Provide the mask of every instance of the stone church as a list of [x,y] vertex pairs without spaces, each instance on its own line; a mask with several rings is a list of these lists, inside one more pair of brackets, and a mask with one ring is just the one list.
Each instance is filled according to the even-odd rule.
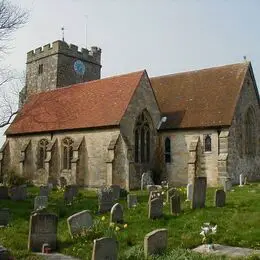
[[152,170],[155,183],[165,180],[174,185],[184,185],[192,181],[194,176],[207,176],[208,185],[216,186],[224,179],[229,179],[234,183],[238,183],[240,174],[244,174],[250,180],[260,179],[260,123],[259,96],[251,63],[246,62],[205,69],[150,78],[145,70],[101,79],[101,50],[96,47],[78,50],[77,46],[61,41],[57,41],[27,53],[26,84],[20,95],[20,110],[13,122],[6,131],[6,140],[0,151],[0,172],[2,177],[12,170],[29,179],[36,185],[44,184],[48,182],[74,184],[90,187],[99,187],[104,185],[119,184],[122,188],[131,189],[140,188],[141,176],[144,171]]

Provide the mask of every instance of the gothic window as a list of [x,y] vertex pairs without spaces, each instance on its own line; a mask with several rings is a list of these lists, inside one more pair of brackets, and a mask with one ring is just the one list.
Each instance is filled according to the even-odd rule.
[[138,117],[136,122],[134,135],[135,137],[135,162],[140,163],[148,163],[150,160],[150,144],[151,134],[148,119],[144,111]]
[[204,142],[204,148],[205,152],[210,152],[212,150],[211,143],[211,136],[210,135],[206,135]]
[[40,64],[38,68],[38,73],[39,75],[43,73],[43,64]]
[[44,168],[44,162],[46,158],[47,152],[46,153],[47,149],[48,141],[49,140],[43,139],[39,141],[38,148],[38,167],[39,169]]
[[254,110],[250,107],[247,111],[245,118],[245,154],[250,155],[255,155],[256,151],[256,126],[255,121],[256,123],[255,117]]
[[166,137],[165,140],[165,148],[164,146],[165,150],[164,153],[165,157],[165,161],[166,163],[170,163],[171,161],[171,141],[169,137]]
[[73,157],[73,151],[72,146],[73,142],[71,138],[66,137],[63,141],[62,146],[63,144],[63,169],[71,169],[71,161]]

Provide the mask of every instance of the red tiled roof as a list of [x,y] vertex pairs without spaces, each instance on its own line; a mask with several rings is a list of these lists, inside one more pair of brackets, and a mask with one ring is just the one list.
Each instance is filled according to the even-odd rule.
[[139,83],[141,78],[145,71],[141,71],[133,73],[77,84],[71,86],[37,94],[31,96],[13,122],[6,131],[7,135],[13,134],[32,133],[50,131],[75,129],[95,127],[119,125],[121,119],[125,112],[133,94]]
[[218,67],[174,74],[151,78],[151,83],[160,109],[163,115],[167,116],[167,121],[161,125],[161,129],[195,128],[202,127],[229,126],[231,124],[236,105],[244,79],[250,63],[241,63]]

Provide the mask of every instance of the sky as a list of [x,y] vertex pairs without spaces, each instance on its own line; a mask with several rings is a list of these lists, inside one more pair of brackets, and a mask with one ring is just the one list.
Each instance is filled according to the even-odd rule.
[[260,0],[254,0],[109,0],[10,0],[11,2],[29,10],[30,15],[28,23],[13,34],[13,40],[9,42],[10,48],[9,52],[5,57],[4,63],[20,72],[25,71],[26,53],[31,50],[62,38],[61,26],[65,28],[65,41],[83,47],[99,46],[102,50],[102,78],[119,74],[146,69],[149,76],[155,76],[205,68],[227,64],[243,62],[245,56],[252,64],[258,88],[260,84]]

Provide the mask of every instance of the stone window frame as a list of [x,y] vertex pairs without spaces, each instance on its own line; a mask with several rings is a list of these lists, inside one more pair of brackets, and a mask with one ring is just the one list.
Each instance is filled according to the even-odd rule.
[[256,154],[257,135],[256,130],[257,125],[256,124],[256,120],[255,111],[253,107],[254,106],[249,106],[246,111],[245,115],[244,116],[244,141],[245,139],[244,146],[244,154],[247,156],[255,156]]
[[38,69],[38,75],[39,75],[43,74],[43,64],[39,64]]
[[44,169],[45,167],[45,161],[47,154],[47,147],[49,143],[49,141],[45,138],[41,139],[38,143],[38,158],[37,165],[38,169]]
[[165,136],[164,145],[164,159],[165,163],[170,163],[172,162],[171,153],[171,138],[167,136],[166,138]]
[[63,164],[62,166],[63,170],[71,170],[72,161],[73,157],[73,143],[74,143],[73,139],[69,137],[65,137],[62,141],[62,150],[63,154],[62,158]]
[[210,134],[205,134],[204,137],[204,152],[207,153],[211,153],[212,151],[212,135]]

